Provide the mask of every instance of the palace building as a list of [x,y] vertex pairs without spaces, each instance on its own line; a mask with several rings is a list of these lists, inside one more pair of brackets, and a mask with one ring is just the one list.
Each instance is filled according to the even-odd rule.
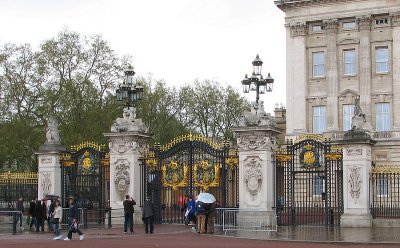
[[282,0],[275,2],[276,6],[286,14],[285,20],[286,34],[286,107],[286,138],[294,138],[307,133],[320,134],[333,141],[342,139],[345,132],[351,129],[351,122],[354,111],[355,99],[359,97],[361,110],[365,114],[366,120],[364,127],[377,143],[372,148],[372,158],[377,164],[400,165],[400,113],[400,55],[400,0]]

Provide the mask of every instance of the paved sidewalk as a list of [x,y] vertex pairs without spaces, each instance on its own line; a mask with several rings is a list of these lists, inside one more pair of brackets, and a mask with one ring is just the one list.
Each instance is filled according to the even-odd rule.
[[[97,228],[81,229],[85,234],[85,240],[79,241],[77,234],[73,234],[73,241],[53,241],[52,233],[48,232],[40,233],[32,232],[26,232],[14,235],[10,234],[0,234],[0,246],[9,248],[16,247],[39,247],[44,248],[57,246],[57,248],[70,247],[89,247],[93,248],[114,247],[147,247],[158,247],[169,248],[182,246],[182,243],[191,248],[202,247],[212,248],[217,247],[227,247],[231,248],[248,247],[274,247],[287,248],[295,246],[298,248],[314,248],[327,247],[332,248],[346,246],[346,248],[355,247],[399,247],[400,243],[400,228],[335,228],[331,229],[322,227],[280,227],[277,232],[229,232],[226,234],[219,229],[214,235],[200,235],[191,231],[191,226],[167,224],[156,225],[154,234],[145,234],[143,225],[136,225],[134,229],[136,234],[123,234],[122,226],[115,226],[111,229],[107,228]],[[61,230],[65,237],[67,230]]]

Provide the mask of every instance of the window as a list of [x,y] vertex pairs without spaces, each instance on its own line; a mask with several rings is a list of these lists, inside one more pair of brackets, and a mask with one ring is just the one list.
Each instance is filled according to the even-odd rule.
[[386,73],[389,71],[388,68],[388,48],[386,47],[377,47],[375,51],[376,63],[376,73]]
[[313,112],[313,133],[322,133],[326,131],[326,106],[316,106],[312,108]]
[[312,31],[315,32],[321,32],[323,30],[323,26],[318,24],[319,25],[312,25]]
[[343,22],[342,26],[344,30],[345,29],[353,29],[357,26],[356,25],[355,21],[350,21],[352,22]]
[[349,50],[344,50],[343,53],[343,59],[344,71],[344,75],[356,75],[357,72],[356,67],[356,53],[355,49],[351,49]]
[[313,77],[321,77],[325,76],[324,61],[324,52],[314,52],[313,54],[312,52],[313,66]]
[[320,176],[317,175],[313,176],[313,183],[312,188],[313,192],[313,196],[321,196],[324,191],[324,179]]
[[387,197],[388,196],[389,182],[387,177],[383,176],[378,178],[377,179],[376,184],[377,196],[383,197]]
[[388,103],[377,103],[376,106],[376,131],[389,131],[390,129],[390,104]]
[[388,18],[378,18],[380,19],[375,19],[375,24],[377,25],[381,25],[388,24]]
[[352,104],[345,104],[347,105],[343,105],[343,131],[347,131],[351,129],[352,128],[351,123],[352,125],[352,118],[354,115],[354,105]]

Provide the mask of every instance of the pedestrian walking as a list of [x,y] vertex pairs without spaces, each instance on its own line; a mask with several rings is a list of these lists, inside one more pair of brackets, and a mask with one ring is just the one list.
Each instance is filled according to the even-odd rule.
[[59,229],[59,224],[62,219],[62,208],[58,199],[57,198],[54,202],[53,212],[51,214],[50,222],[52,226],[52,230],[54,230],[54,235],[56,236],[52,239],[55,240],[60,240],[62,237],[61,233]]
[[134,233],[133,226],[133,221],[134,205],[136,205],[136,203],[134,199],[128,195],[126,195],[126,199],[123,201],[124,213],[124,234],[127,234],[127,228],[129,224],[130,233],[132,234]]
[[216,205],[217,207],[217,202],[213,202],[215,203],[209,203],[205,204],[206,216],[206,229],[207,233],[212,234],[214,233],[214,228],[215,220],[217,216]]
[[40,200],[38,200],[37,199],[35,208],[36,220],[36,232],[39,232],[40,229],[43,233],[44,231],[44,227],[45,211],[43,211],[42,204]]
[[150,227],[150,234],[153,234],[154,228],[154,223],[153,225],[154,219],[155,209],[154,205],[151,200],[150,197],[147,197],[143,207],[142,215],[142,219],[145,225],[145,233],[148,234],[149,230],[149,225]]
[[68,228],[69,226],[67,237],[63,240],[66,241],[70,241],[72,238],[72,234],[73,232],[77,232],[79,235],[79,239],[82,240],[84,239],[84,235],[80,229],[79,230],[78,217],[78,209],[75,203],[73,198],[70,198],[69,201],[68,220]]
[[28,213],[31,218],[29,225],[30,231],[34,230],[33,229],[33,225],[35,228],[37,224],[36,215],[36,200],[38,199],[32,199],[30,203]]
[[20,212],[17,213],[17,221],[19,221],[19,231],[23,232],[23,216],[24,212],[23,197],[20,197],[17,202],[16,205],[16,210]]

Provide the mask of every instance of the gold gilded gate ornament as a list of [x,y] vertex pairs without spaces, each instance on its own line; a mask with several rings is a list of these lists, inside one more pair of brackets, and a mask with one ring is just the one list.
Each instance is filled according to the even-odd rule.
[[197,162],[194,165],[194,185],[202,187],[204,191],[206,191],[211,187],[215,187],[219,185],[220,177],[220,167],[218,163],[213,166],[206,161],[207,160],[202,160],[199,165]]
[[184,164],[183,165],[183,166],[179,165],[176,161],[172,160],[168,165],[164,164],[163,163],[162,170],[162,180],[163,186],[168,187],[172,187],[173,190],[177,190],[179,186],[180,187],[184,187],[187,185],[189,168],[188,169],[188,165]]
[[79,168],[81,171],[92,172],[95,170],[95,165],[94,167],[95,160],[94,156],[88,151],[85,151],[83,155],[80,158],[78,164]]
[[300,163],[302,168],[305,169],[317,168],[320,167],[319,156],[319,155],[316,149],[311,144],[307,144],[303,149],[300,154]]

